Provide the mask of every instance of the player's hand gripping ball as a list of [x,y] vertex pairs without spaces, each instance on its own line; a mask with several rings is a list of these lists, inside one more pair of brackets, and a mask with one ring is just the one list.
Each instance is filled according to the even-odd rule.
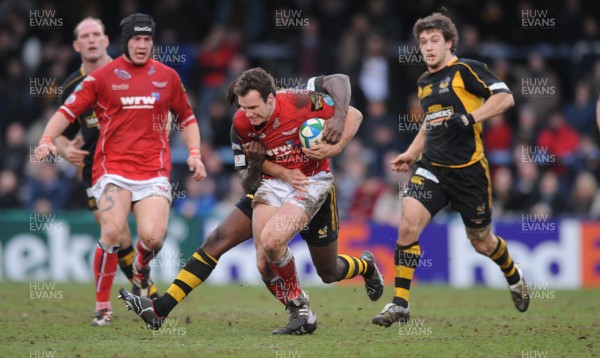
[[320,144],[324,141],[322,140],[323,134],[324,124],[324,120],[319,118],[312,118],[307,120],[301,125],[299,135],[300,141],[303,147],[309,149],[316,145]]

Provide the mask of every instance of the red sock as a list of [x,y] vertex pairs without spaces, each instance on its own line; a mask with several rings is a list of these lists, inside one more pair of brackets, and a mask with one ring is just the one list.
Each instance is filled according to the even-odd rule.
[[288,248],[285,255],[277,263],[269,262],[270,265],[273,270],[281,279],[283,283],[284,289],[286,293],[285,297],[290,301],[296,299],[301,293],[300,283],[299,282],[295,265],[295,261],[292,253]]
[[263,281],[267,287],[274,297],[278,299],[282,304],[286,305],[287,303],[286,296],[284,288],[284,284],[281,279],[278,277],[274,279],[269,281]]
[[96,286],[96,310],[107,308],[110,309],[110,295],[113,281],[117,270],[118,262],[118,254],[115,252],[110,254],[105,251],[98,245],[95,252],[94,261],[94,270]]
[[140,270],[148,266],[149,262],[156,256],[157,256],[160,250],[150,250],[143,244],[140,239],[137,243],[137,248],[138,252],[137,259],[134,263],[139,271]]

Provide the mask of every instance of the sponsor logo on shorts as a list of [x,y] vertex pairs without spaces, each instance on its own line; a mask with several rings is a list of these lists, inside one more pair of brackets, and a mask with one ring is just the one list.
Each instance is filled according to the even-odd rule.
[[415,175],[418,175],[428,179],[436,183],[437,184],[439,184],[439,181],[437,177],[432,173],[426,169],[424,168],[418,168],[415,173]]

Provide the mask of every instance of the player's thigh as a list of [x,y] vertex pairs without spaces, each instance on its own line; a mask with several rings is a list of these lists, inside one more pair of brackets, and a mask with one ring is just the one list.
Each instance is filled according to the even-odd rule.
[[[100,195],[97,203],[98,207],[98,213],[101,226],[101,231],[103,236],[108,236],[112,238],[118,239],[120,233],[127,224],[127,217],[130,211],[131,203],[131,192],[112,183],[108,183],[103,189]],[[117,242],[113,244],[120,244]]]
[[338,237],[339,225],[339,219],[335,188],[332,187],[324,201],[315,215],[311,219],[306,228],[300,232],[301,237],[306,241],[309,246],[326,246],[330,243],[336,241]]
[[309,219],[308,215],[305,209],[296,205],[289,203],[285,203],[282,207],[275,211],[274,215],[269,220],[266,224],[261,235],[261,241],[265,250],[268,254],[272,249],[287,245],[287,244],[293,237],[297,233],[301,231],[307,226]]
[[265,227],[269,221],[275,214],[279,208],[271,205],[260,203],[256,203],[253,209],[252,226],[252,231],[254,239],[258,242],[262,242],[262,235]]
[[399,228],[398,244],[405,246],[411,244],[416,241],[425,227],[436,213],[448,204],[448,198],[441,185],[439,175],[432,170],[434,169],[418,166],[414,174],[404,188],[402,195],[402,210]]
[[137,226],[139,238],[151,249],[157,249],[156,245],[161,245],[166,233],[168,223],[170,204],[166,198],[161,196],[150,196],[136,202],[133,207],[133,210]]
[[201,246],[204,251],[213,257],[218,258],[232,248],[252,237],[252,224],[251,219],[238,208],[236,206],[219,224],[208,236],[204,243]]
[[482,158],[480,161],[468,167],[463,168],[453,169],[455,172],[451,179],[444,184],[447,190],[452,208],[459,212],[466,227],[475,229],[484,228],[491,223],[492,192],[491,180],[486,158]]

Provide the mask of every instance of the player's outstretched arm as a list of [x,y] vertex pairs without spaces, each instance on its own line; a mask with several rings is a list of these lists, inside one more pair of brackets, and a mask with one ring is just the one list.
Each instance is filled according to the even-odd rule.
[[37,160],[42,160],[49,155],[58,153],[54,144],[54,139],[60,135],[68,126],[70,123],[64,114],[58,111],[50,118],[44,130],[38,146],[35,151]]
[[509,109],[514,106],[514,99],[511,93],[502,92],[494,94],[487,99],[481,106],[470,113],[473,116],[475,123],[482,122],[488,119],[496,116],[501,114],[505,112]]
[[[346,117],[342,135],[339,141],[335,144],[330,144],[326,143],[314,146],[312,149],[302,148],[303,152],[310,158],[316,160],[329,159],[339,154],[356,134],[363,120],[363,116],[361,112],[354,107],[350,106]],[[330,118],[326,123],[331,120]]]
[[322,91],[331,96],[334,101],[334,106],[335,112],[332,118],[325,122],[324,138],[327,143],[336,144],[341,140],[343,133],[344,123],[347,117],[351,95],[351,91],[350,80],[348,76],[343,74],[332,74],[334,75],[323,76]]
[[182,130],[182,135],[184,142],[188,148],[189,154],[187,159],[187,163],[189,167],[189,170],[193,173],[192,176],[196,181],[202,181],[206,176],[206,170],[204,165],[201,159],[200,148],[200,130],[196,122],[188,125]]

